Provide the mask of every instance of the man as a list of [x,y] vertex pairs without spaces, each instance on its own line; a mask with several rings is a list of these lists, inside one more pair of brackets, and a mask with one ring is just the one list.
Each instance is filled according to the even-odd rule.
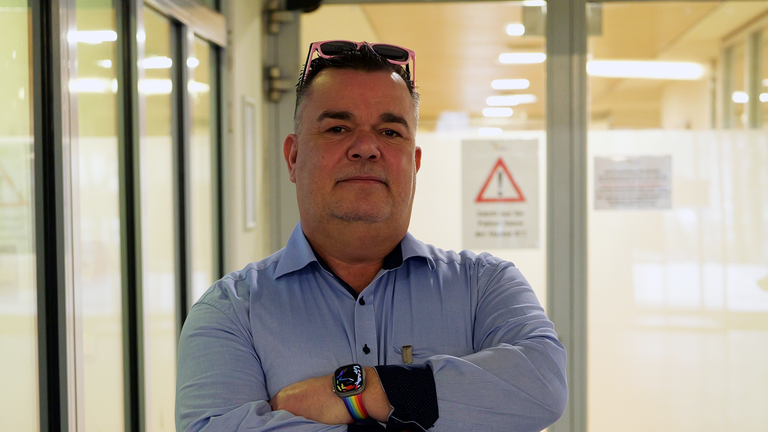
[[418,430],[539,431],[560,418],[566,404],[565,352],[530,287],[514,265],[486,254],[446,252],[422,243],[407,233],[422,151],[415,144],[418,102],[410,71],[415,71],[414,52],[397,46],[338,42],[313,43],[297,90],[296,129],[284,142],[284,155],[296,189],[301,219],[284,250],[219,280],[191,310],[180,339],[177,390],[177,429],[187,431],[305,431]]

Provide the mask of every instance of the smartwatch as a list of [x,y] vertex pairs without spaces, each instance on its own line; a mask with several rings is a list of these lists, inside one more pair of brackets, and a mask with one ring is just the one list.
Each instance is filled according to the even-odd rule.
[[348,411],[353,419],[360,420],[367,418],[368,414],[363,405],[362,400],[362,394],[365,389],[365,379],[364,368],[358,364],[351,364],[338,368],[333,375],[333,392],[343,400]]

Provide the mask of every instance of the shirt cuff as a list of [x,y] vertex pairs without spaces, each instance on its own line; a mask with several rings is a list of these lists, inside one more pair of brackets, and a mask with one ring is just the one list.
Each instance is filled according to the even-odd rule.
[[400,431],[404,429],[412,431],[423,430],[425,431],[434,425],[439,416],[435,382],[432,370],[429,365],[404,366],[396,365],[374,366],[378,374],[381,384],[393,409],[388,419],[386,429]]

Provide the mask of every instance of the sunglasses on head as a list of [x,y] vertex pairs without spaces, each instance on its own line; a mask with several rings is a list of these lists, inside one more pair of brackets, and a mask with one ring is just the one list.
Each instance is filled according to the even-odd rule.
[[[303,85],[309,71],[313,54],[317,52],[318,56],[323,58],[330,59],[349,51],[358,50],[365,44],[380,56],[392,64],[399,65],[405,65],[405,70],[410,73],[412,85],[415,85],[415,52],[409,49],[394,45],[378,43],[356,42],[341,40],[332,40],[328,41],[315,42],[310,45],[309,51],[302,79]],[[413,62],[413,70],[409,71],[409,62]]]

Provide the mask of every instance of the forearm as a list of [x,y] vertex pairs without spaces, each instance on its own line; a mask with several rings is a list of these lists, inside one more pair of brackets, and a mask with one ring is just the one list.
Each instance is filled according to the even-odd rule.
[[366,389],[362,394],[363,403],[370,417],[380,422],[386,422],[392,409],[392,407],[383,388],[378,374],[374,368],[370,367],[365,367],[366,381]]
[[562,415],[567,401],[566,364],[566,353],[556,334],[553,324],[546,316],[528,283],[518,270],[509,263],[503,262],[496,266],[483,269],[480,278],[479,300],[475,312],[473,335],[475,353],[463,357],[437,356],[426,361],[434,371],[440,417],[434,428],[447,431],[468,429],[472,425],[483,424],[483,430],[514,431],[540,431],[554,422]]
[[316,422],[281,411],[273,412],[267,402],[268,396],[259,359],[238,326],[221,309],[205,304],[198,304],[192,310],[186,322],[180,338],[178,355],[176,411],[176,425],[178,431],[191,432],[232,432],[236,431],[263,432],[287,429],[306,432],[346,431],[346,426],[333,426]]
[[553,423],[562,415],[567,399],[567,387],[564,374],[565,352],[552,341],[523,341],[516,346],[505,345],[489,348],[462,358],[445,356],[428,362],[434,370],[440,417],[435,427],[441,430],[460,430],[479,422],[484,425],[485,430],[538,432]]
[[329,425],[312,421],[289,413],[285,411],[279,411],[273,412],[266,401],[258,401],[249,403],[224,411],[220,414],[212,415],[208,413],[200,416],[197,420],[189,422],[187,428],[178,431],[191,432],[219,432],[223,431],[232,432],[238,431],[259,432],[281,431],[286,430],[301,432],[347,432],[347,425]]

